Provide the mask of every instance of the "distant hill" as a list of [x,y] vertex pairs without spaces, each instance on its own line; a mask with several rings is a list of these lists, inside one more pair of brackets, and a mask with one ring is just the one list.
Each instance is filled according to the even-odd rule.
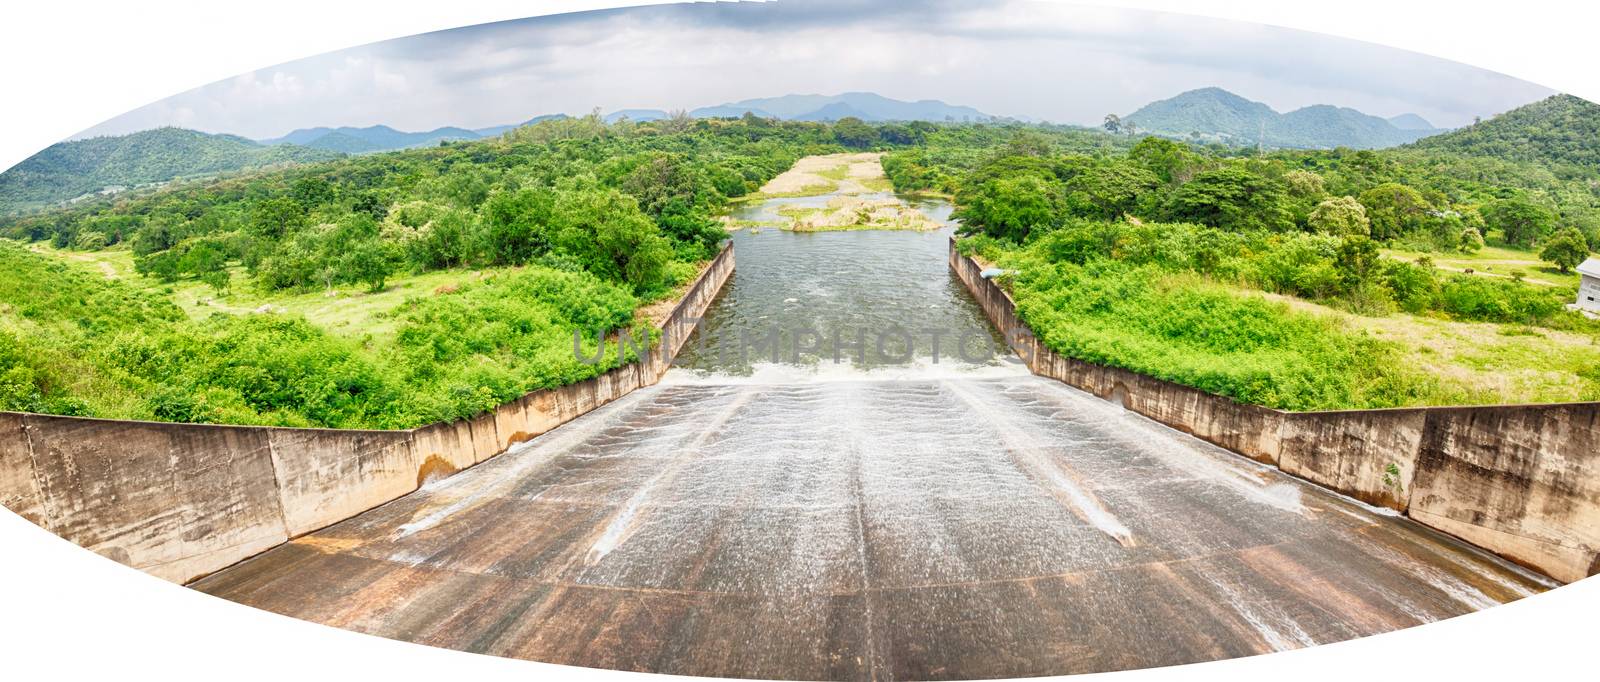
[[746,112],[762,118],[780,118],[771,113],[755,107],[731,105],[719,105],[715,106],[698,108],[689,112],[690,116],[696,118],[735,118],[742,117]]
[[1440,130],[1431,124],[1430,122],[1418,115],[1413,113],[1406,113],[1386,119],[1394,126],[1402,130],[1415,131],[1426,131],[1435,132]]
[[497,137],[516,128],[539,123],[544,121],[566,119],[568,115],[559,113],[536,116],[521,123],[494,126],[472,130],[481,138]]
[[219,135],[178,128],[161,128],[120,136],[106,136],[57,143],[0,174],[0,211],[9,213],[53,204],[104,190],[133,187],[184,178],[286,163],[318,161],[343,156],[340,152],[295,145],[267,146],[233,135]]
[[1415,148],[1477,156],[1489,156],[1513,161],[1542,163],[1568,176],[1591,175],[1600,168],[1600,105],[1574,96],[1562,94],[1529,104],[1470,126],[1417,141]]
[[602,119],[607,123],[614,123],[624,118],[634,122],[642,122],[658,120],[669,118],[670,114],[664,110],[654,109],[625,109],[606,114]]
[[[449,126],[422,132],[404,132],[385,125],[376,125],[362,128],[350,127],[318,127],[297,129],[281,137],[259,140],[264,145],[293,144],[349,154],[357,154],[436,146],[444,141],[472,140],[497,137],[513,129],[547,120],[568,118],[566,114],[548,114],[534,117],[524,122],[471,129]],[[666,117],[666,113],[653,110],[625,110],[607,115],[606,120],[611,123],[625,113],[633,121],[653,120]]]
[[403,132],[385,125],[377,125],[363,128],[347,127],[332,128],[322,127],[299,129],[279,138],[260,140],[263,145],[293,144],[347,153],[360,153],[429,146],[434,146],[443,141],[479,139],[482,135],[475,131],[454,127],[444,127],[424,132]]
[[[1325,105],[1316,105],[1281,114],[1264,103],[1252,101],[1220,88],[1203,88],[1151,103],[1123,118],[1149,133],[1182,138],[1196,138],[1233,144],[1248,145],[1260,143],[1277,148],[1328,148],[1342,146],[1356,148],[1378,148],[1402,145],[1435,133],[1432,128],[1403,129],[1388,120],[1352,109]],[[1412,118],[1426,124],[1419,116],[1411,115],[1404,121],[1413,126]]]
[[947,121],[991,121],[995,117],[968,106],[951,105],[937,100],[901,101],[866,92],[852,92],[836,95],[787,95],[779,97],[753,99],[692,110],[689,115],[697,117],[740,117],[747,111],[759,116],[792,120],[831,121],[850,116],[873,122],[919,120],[936,122]]
[[359,137],[338,131],[329,131],[324,134],[311,140],[305,144],[313,148],[335,151],[348,154],[358,154],[381,150],[378,146],[373,143]]
[[[950,105],[934,99],[911,102],[891,99],[871,93],[856,92],[837,95],[789,95],[697,108],[687,113],[693,118],[735,118],[748,112],[760,117],[810,121],[832,121],[851,116],[874,122],[906,120],[945,121],[989,121],[995,118],[971,107]],[[363,127],[318,127],[297,129],[281,137],[259,140],[264,145],[292,144],[349,154],[358,154],[437,145],[445,140],[470,140],[499,136],[515,128],[557,118],[566,118],[566,114],[549,114],[535,117],[522,123],[493,126],[470,130],[457,127],[444,127],[424,132],[404,132],[385,125]],[[609,124],[625,118],[635,123],[669,118],[671,114],[663,109],[629,108],[609,112],[602,117]]]

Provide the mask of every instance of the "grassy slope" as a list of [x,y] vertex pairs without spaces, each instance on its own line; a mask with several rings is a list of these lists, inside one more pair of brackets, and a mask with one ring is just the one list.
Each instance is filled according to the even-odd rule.
[[[25,247],[0,239],[0,302],[0,331],[0,408],[115,418],[353,428],[401,428],[473,414],[530,390],[579,381],[618,363],[613,351],[602,366],[583,365],[572,356],[572,330],[642,322],[693,282],[680,282],[663,301],[643,306],[625,292],[585,274],[564,273],[536,267],[444,271],[397,278],[380,294],[345,287],[328,292],[265,295],[241,282],[225,296],[191,280],[167,285],[134,273],[128,251],[76,252]],[[254,314],[269,304],[272,315]]]
[[272,312],[304,317],[308,322],[331,333],[354,338],[370,336],[377,340],[393,336],[397,319],[390,313],[409,298],[430,296],[442,288],[455,287],[517,271],[521,268],[454,269],[402,275],[390,279],[384,291],[370,294],[364,286],[345,285],[322,291],[304,292],[262,292],[250,286],[241,267],[230,268],[235,284],[228,292],[220,293],[195,279],[185,279],[168,285],[135,273],[132,252],[125,249],[98,251],[78,251],[52,248],[44,244],[34,244],[29,247],[36,252],[60,259],[88,273],[120,281],[132,289],[167,298],[191,319],[200,320],[216,313],[236,315],[251,314],[268,305]]
[[1046,264],[1024,251],[985,251],[987,259],[1022,273],[1007,279],[1023,318],[1050,347],[1071,357],[1131,369],[1254,403],[1291,410],[1313,410],[1434,405],[1559,402],[1600,400],[1600,337],[1518,325],[1460,322],[1401,313],[1380,317],[1358,315],[1296,298],[1216,283],[1197,275]]
[[1245,293],[1284,302],[1293,309],[1334,321],[1342,329],[1367,333],[1400,349],[1404,365],[1429,372],[1439,380],[1427,397],[1426,404],[1480,404],[1600,401],[1600,338],[1546,329],[1487,323],[1459,322],[1399,313],[1383,317],[1363,316],[1295,298],[1250,290]]
[[215,174],[283,163],[311,162],[338,158],[340,153],[292,145],[265,146],[232,135],[216,135],[178,128],[159,128],[123,136],[90,138],[56,143],[0,175],[0,209],[37,207],[69,199],[110,186],[132,187],[182,178]]
[[1577,287],[1580,277],[1574,272],[1561,273],[1555,266],[1541,260],[1535,251],[1516,249],[1498,246],[1488,246],[1473,254],[1453,253],[1432,253],[1385,249],[1384,255],[1409,261],[1428,256],[1439,269],[1455,272],[1471,269],[1477,274],[1496,277],[1512,277],[1517,271],[1523,273],[1524,281],[1534,284]]

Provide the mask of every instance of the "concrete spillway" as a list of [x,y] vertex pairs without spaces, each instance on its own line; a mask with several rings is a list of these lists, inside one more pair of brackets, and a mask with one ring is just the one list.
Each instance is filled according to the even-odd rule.
[[1458,615],[1519,598],[1549,587],[1527,573],[1429,530],[1318,489],[1046,379],[1017,376],[768,384],[757,381],[668,383],[638,392],[464,473],[203,579],[194,587],[235,601],[325,624],[425,644],[557,663],[680,674],[821,679],[966,678],[1060,674],[1204,661],[1345,640]]

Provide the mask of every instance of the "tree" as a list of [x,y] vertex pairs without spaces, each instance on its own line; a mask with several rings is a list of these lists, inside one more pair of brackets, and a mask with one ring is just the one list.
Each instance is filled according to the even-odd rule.
[[1202,165],[1202,159],[1186,145],[1167,139],[1155,137],[1146,137],[1134,145],[1128,153],[1128,158],[1156,175],[1165,184],[1182,184],[1192,179]]
[[1460,252],[1469,254],[1477,252],[1484,248],[1486,244],[1479,230],[1475,228],[1469,227],[1461,231],[1457,248]]
[[368,239],[354,245],[346,255],[344,266],[345,274],[367,285],[368,291],[374,293],[382,291],[385,287],[387,278],[397,271],[400,259],[395,245],[380,239]]
[[1284,179],[1289,195],[1296,198],[1315,202],[1320,201],[1327,196],[1324,178],[1320,175],[1314,172],[1303,170],[1294,170],[1285,174]]
[[1364,206],[1369,219],[1371,236],[1379,240],[1390,240],[1416,232],[1423,227],[1426,217],[1432,208],[1419,192],[1412,188],[1398,183],[1385,183],[1362,193],[1358,201]]
[[209,273],[226,269],[227,254],[211,239],[201,239],[194,241],[188,242],[177,264],[178,270],[202,277]]
[[216,270],[204,273],[199,277],[200,281],[212,287],[214,291],[220,294],[225,292],[229,289],[230,283],[230,274],[225,270]]
[[871,147],[878,139],[876,130],[857,117],[848,116],[839,119],[834,123],[833,130],[836,140],[843,146],[860,149]]
[[555,192],[542,188],[531,188],[512,191],[497,191],[491,194],[479,212],[483,230],[484,246],[490,261],[496,264],[523,264],[534,256],[548,251],[552,241],[547,227],[553,219]]
[[298,204],[308,210],[327,202],[331,201],[334,197],[333,187],[326,179],[319,177],[303,177],[293,183],[288,194]]
[[1076,216],[1104,219],[1115,219],[1134,211],[1141,197],[1157,188],[1160,182],[1156,175],[1145,169],[1125,162],[1101,162],[1077,174],[1063,183],[1066,206]]
[[557,192],[550,220],[554,248],[574,258],[591,272],[603,278],[632,285],[636,293],[654,292],[662,285],[671,251],[669,243],[652,220],[639,210],[637,202],[631,197],[615,190],[581,188]]
[[1049,139],[1033,131],[1025,130],[1014,135],[1007,143],[1005,147],[1005,154],[1009,156],[1048,157],[1052,154],[1052,145]]
[[1539,205],[1520,197],[1498,199],[1484,206],[1481,210],[1484,220],[1489,227],[1502,230],[1506,243],[1529,248],[1551,231],[1556,218],[1550,211]]
[[1294,219],[1299,224],[1309,225],[1309,218],[1319,203],[1328,198],[1325,179],[1320,175],[1311,171],[1296,169],[1285,173],[1283,178]]
[[[681,108],[670,111],[668,117],[664,119],[658,124],[663,132],[672,133],[680,133],[689,130],[692,126],[694,121],[687,111]],[[755,118],[750,112],[746,112],[746,116]]]
[[284,196],[260,201],[251,208],[250,225],[253,233],[268,239],[277,240],[297,228],[304,226],[306,222],[305,209],[297,202]]
[[713,189],[705,175],[684,156],[677,154],[656,153],[649,156],[622,179],[621,189],[637,199],[642,211],[653,217],[659,217],[668,205],[679,200],[692,206],[706,205],[713,202]]
[[99,250],[104,248],[110,243],[105,233],[95,231],[88,231],[78,234],[74,239],[72,245],[75,250]]
[[1369,276],[1376,272],[1381,260],[1381,253],[1376,243],[1365,235],[1350,235],[1342,239],[1338,247],[1335,265],[1346,290],[1354,290],[1368,280]]
[[1574,228],[1569,227],[1561,230],[1545,242],[1540,254],[1541,259],[1555,264],[1560,272],[1567,273],[1585,261],[1589,256],[1588,244],[1582,234]]
[[1021,242],[1035,231],[1048,230],[1059,225],[1063,211],[1062,200],[1054,186],[1039,175],[1030,173],[1018,173],[988,180],[974,190],[962,192],[961,208],[951,216],[963,222],[963,232],[981,231],[995,237]]
[[1238,166],[1227,166],[1201,173],[1172,193],[1167,203],[1165,213],[1170,220],[1196,222],[1236,232],[1259,230],[1286,231],[1294,225],[1286,194],[1281,183]]
[[1365,208],[1355,197],[1344,196],[1325,200],[1319,203],[1307,219],[1308,224],[1315,232],[1337,236],[1346,236],[1355,235],[1368,236],[1371,231],[1370,221]]
[[1123,124],[1121,117],[1115,114],[1106,114],[1103,124],[1103,128],[1110,133],[1115,134],[1121,133]]

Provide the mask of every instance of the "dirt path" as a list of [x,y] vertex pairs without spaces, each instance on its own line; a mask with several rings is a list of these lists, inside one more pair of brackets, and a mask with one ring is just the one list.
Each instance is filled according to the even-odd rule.
[[58,256],[72,261],[95,264],[107,280],[114,280],[120,277],[118,270],[110,263],[97,258],[90,254],[71,251],[65,249],[50,251],[45,250],[37,245],[33,245],[29,249],[35,253],[48,256]]

